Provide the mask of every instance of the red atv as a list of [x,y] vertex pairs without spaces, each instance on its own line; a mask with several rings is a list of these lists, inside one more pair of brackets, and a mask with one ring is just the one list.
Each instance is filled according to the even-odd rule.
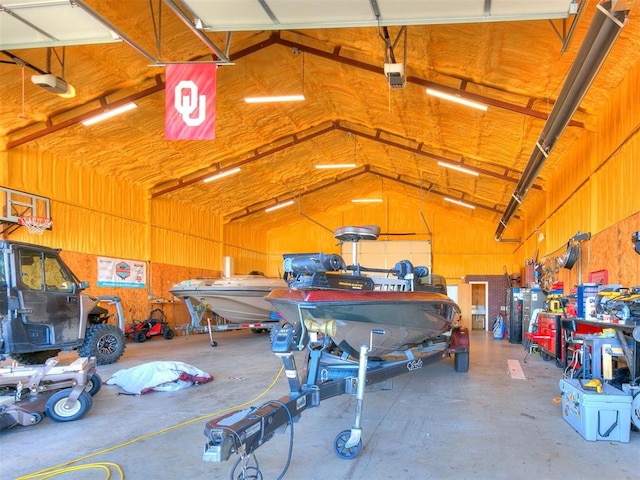
[[168,324],[165,319],[164,312],[160,309],[155,309],[150,312],[149,318],[143,321],[135,321],[131,324],[125,327],[125,336],[134,338],[134,341],[140,343],[153,336],[162,335],[167,341],[174,337],[175,333]]

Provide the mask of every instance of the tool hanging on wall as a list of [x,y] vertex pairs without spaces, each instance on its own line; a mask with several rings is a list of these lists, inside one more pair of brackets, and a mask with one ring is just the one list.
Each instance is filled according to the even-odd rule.
[[[590,232],[584,233],[578,231],[576,235],[570,238],[567,243],[567,249],[563,255],[558,258],[558,266],[567,269],[571,270],[581,256],[581,246],[582,242],[590,240],[591,235]],[[578,266],[578,277],[580,284],[582,281],[581,260]]]

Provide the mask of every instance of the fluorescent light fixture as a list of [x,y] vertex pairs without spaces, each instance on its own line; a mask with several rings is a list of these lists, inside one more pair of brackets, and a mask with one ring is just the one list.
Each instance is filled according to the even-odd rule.
[[304,95],[286,95],[284,96],[274,96],[252,97],[245,97],[244,99],[246,103],[267,103],[280,102],[301,101],[305,100]]
[[137,104],[133,103],[128,103],[121,106],[111,109],[107,110],[104,112],[88,119],[83,121],[82,124],[86,126],[89,126],[112,117],[130,110],[137,108]]
[[474,209],[475,209],[475,206],[469,204],[458,200],[447,197],[444,197],[444,200],[467,208]]
[[379,198],[364,198],[362,199],[352,199],[352,203],[379,203],[383,202],[383,199]]
[[475,171],[450,163],[439,161],[438,160],[438,165],[465,173],[476,176],[479,176],[479,173]]
[[288,206],[292,205],[295,202],[292,200],[290,200],[285,202],[277,204],[271,207],[265,209],[265,212],[269,212]]
[[203,182],[207,183],[227,176],[232,175],[241,171],[240,167],[235,167],[237,168],[230,169],[216,174],[212,176],[208,177],[203,180]]
[[356,167],[356,163],[346,163],[344,164],[324,164],[316,165],[315,168],[318,169],[335,169],[352,168]]
[[452,95],[436,90],[427,87],[426,92],[427,94],[458,103],[467,106],[481,110],[487,111],[488,107],[485,105],[466,99],[459,95]]

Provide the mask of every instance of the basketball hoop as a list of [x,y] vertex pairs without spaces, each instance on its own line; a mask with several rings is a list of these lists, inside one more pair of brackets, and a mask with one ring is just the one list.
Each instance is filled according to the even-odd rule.
[[29,234],[42,235],[46,229],[50,229],[53,223],[52,219],[44,217],[25,216],[21,216],[17,219],[19,224],[27,227]]

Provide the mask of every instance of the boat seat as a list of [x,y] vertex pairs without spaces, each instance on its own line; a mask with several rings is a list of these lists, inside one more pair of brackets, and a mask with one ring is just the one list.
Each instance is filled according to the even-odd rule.
[[349,241],[352,242],[357,242],[361,240],[376,240],[380,233],[380,227],[375,225],[366,225],[362,226],[346,226],[338,228],[334,232],[334,237],[343,242]]

